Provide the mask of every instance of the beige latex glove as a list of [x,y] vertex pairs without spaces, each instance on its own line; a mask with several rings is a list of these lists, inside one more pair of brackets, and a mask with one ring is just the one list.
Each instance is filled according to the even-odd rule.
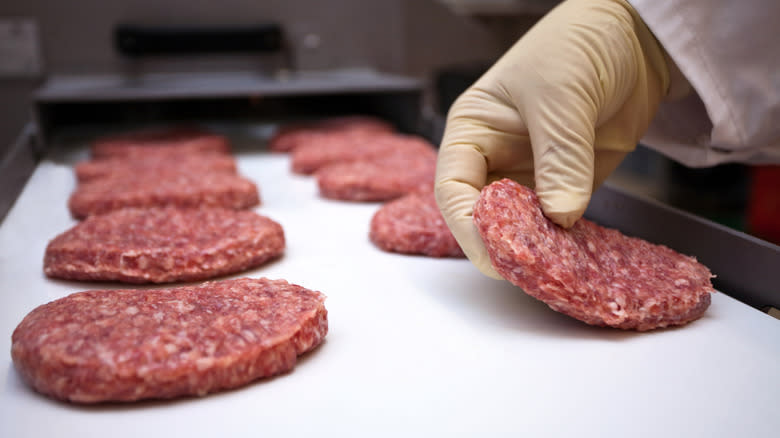
[[450,109],[438,160],[435,189],[437,202],[449,227],[470,260],[487,276],[501,279],[491,265],[484,245],[472,221],[473,206],[483,186],[505,176],[535,189],[545,214],[560,226],[569,227],[584,214],[592,193],[634,148],[648,127],[669,87],[669,73],[664,52],[633,8],[623,0],[566,0],[539,21],[473,85],[459,97]]

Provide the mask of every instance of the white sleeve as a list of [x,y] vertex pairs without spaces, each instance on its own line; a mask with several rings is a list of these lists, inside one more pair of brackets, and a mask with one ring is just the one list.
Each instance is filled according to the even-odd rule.
[[780,21],[780,0],[683,0],[669,1],[647,0],[629,0],[691,85],[695,93],[681,100],[663,102],[642,143],[690,166],[709,166],[725,162],[780,163],[780,47],[777,26]]

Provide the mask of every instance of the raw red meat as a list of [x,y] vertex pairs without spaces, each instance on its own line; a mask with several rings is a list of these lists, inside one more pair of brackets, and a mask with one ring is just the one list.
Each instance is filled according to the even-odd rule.
[[223,136],[195,127],[168,127],[133,131],[99,138],[91,144],[91,153],[94,158],[127,157],[156,153],[172,153],[177,155],[196,153],[217,153],[228,154],[232,151],[228,140]]
[[710,271],[694,258],[680,254],[667,247],[623,235],[619,231],[602,227],[582,218],[569,230],[559,227],[543,215],[538,198],[532,190],[506,178],[486,186],[474,207],[474,222],[484,241],[493,266],[499,274],[531,295],[549,305],[552,309],[593,325],[632,329],[641,331],[687,323],[699,318],[709,306],[713,290]]
[[372,242],[384,251],[408,254],[418,254],[434,257],[465,257],[457,242],[445,222],[438,208],[432,191],[412,193],[385,204],[375,213],[371,221],[369,237]]
[[331,132],[348,132],[389,133],[394,132],[395,128],[390,123],[376,117],[355,115],[351,116],[332,117],[319,120],[286,124],[280,127],[269,141],[269,150],[276,152],[290,152],[298,146],[310,142],[313,134]]
[[320,134],[309,143],[297,147],[292,153],[292,171],[301,174],[311,174],[323,167],[330,164],[362,160],[372,161],[387,155],[396,154],[427,157],[435,154],[435,150],[432,145],[421,137],[396,134],[356,133]]
[[130,175],[138,177],[154,178],[158,173],[168,171],[172,169],[178,169],[195,173],[213,172],[237,173],[237,166],[234,158],[229,155],[209,153],[185,154],[163,154],[150,153],[142,155],[124,158],[94,159],[81,162],[75,166],[76,177],[78,182],[84,182],[99,178],[121,175]]
[[242,278],[167,289],[129,290],[95,290],[76,293],[40,306],[29,313],[13,332],[11,354],[16,369],[24,381],[37,391],[54,398],[79,403],[118,401],[126,402],[154,398],[162,399],[205,394],[246,385],[255,380],[288,371],[294,367],[297,356],[319,345],[329,329],[323,294],[280,280]]
[[315,175],[317,179],[320,194],[325,198],[348,201],[363,201],[370,202],[391,200],[415,191],[431,191],[433,187],[436,164],[436,156],[434,152],[430,154],[392,154],[369,160],[361,160],[343,163],[334,163],[320,168]]
[[235,209],[246,209],[260,204],[259,190],[253,182],[238,175],[222,172],[193,172],[177,168],[162,169],[151,175],[116,175],[79,184],[69,199],[68,206],[74,218],[82,219],[90,215],[105,213],[122,208],[135,207],[175,206],[180,207],[219,207]]
[[93,215],[53,239],[47,247],[44,258],[44,272],[51,277],[78,280],[101,281],[117,281],[131,283],[157,283],[201,280],[241,271],[261,265],[283,253],[286,244],[282,226],[270,219],[250,211],[239,211],[217,208],[184,209],[172,207],[142,209],[126,208],[100,215]]

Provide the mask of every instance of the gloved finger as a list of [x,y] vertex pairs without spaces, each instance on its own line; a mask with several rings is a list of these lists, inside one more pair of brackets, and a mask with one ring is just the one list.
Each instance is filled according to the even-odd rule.
[[472,145],[457,144],[459,145],[442,146],[440,150],[435,189],[437,203],[448,226],[466,256],[482,273],[490,277],[498,279],[502,278],[492,267],[488,254],[481,237],[473,223],[473,207],[480,194],[480,190],[474,186],[484,185],[486,163],[483,155]]
[[503,279],[493,268],[488,254],[481,237],[473,223],[473,206],[477,200],[480,192],[470,187],[458,187],[454,184],[441,184],[436,192],[437,201],[443,212],[449,211],[447,223],[452,233],[455,237],[467,258],[486,276],[496,279]]
[[615,137],[619,144],[610,144],[610,132],[602,143],[596,129],[614,118],[631,119],[637,109],[624,105],[636,88],[641,61],[639,44],[634,34],[634,22],[622,3],[576,1],[565,2],[537,24],[515,47],[516,55],[502,68],[501,77],[523,78],[512,82],[509,91],[529,131],[535,164],[535,188],[546,216],[565,228],[571,226],[585,211],[596,183],[595,168],[598,164],[594,150],[603,147],[612,150],[632,150],[636,139],[623,135]]
[[[435,191],[439,207],[452,233],[468,258],[483,274],[495,279],[503,279],[493,268],[481,237],[473,223],[473,207],[479,196],[481,187],[501,178],[510,178],[532,188],[534,175],[532,161],[528,160],[525,170],[519,169],[505,171],[489,172],[485,177],[483,163],[487,166],[487,159],[474,145],[470,146],[458,145],[443,146],[439,154],[438,178]],[[479,174],[468,175],[475,170]],[[450,178],[443,176],[449,174],[454,177]],[[462,180],[455,175],[462,175]]]
[[571,227],[583,214],[591,197],[594,181],[594,149],[596,108],[593,103],[571,98],[563,99],[553,98],[551,102],[568,101],[572,109],[549,108],[546,102],[539,102],[534,110],[535,114],[529,118],[528,123],[534,156],[535,178],[535,189],[545,215],[556,223],[566,228]]
[[621,163],[627,154],[636,147],[637,134],[627,132],[634,128],[626,129],[626,125],[621,125],[619,117],[608,121],[598,128],[593,128],[593,117],[587,117],[584,112],[576,113],[564,111],[545,119],[531,121],[531,135],[535,157],[535,189],[546,215],[561,226],[570,227],[580,218],[586,209],[593,191],[599,187]]
[[[483,242],[473,223],[473,208],[483,186],[492,180],[507,174],[528,175],[534,171],[528,136],[522,133],[524,125],[520,122],[516,111],[501,104],[500,99],[474,86],[466,92],[455,102],[450,110],[446,128],[438,157],[435,191],[438,205],[447,224],[466,255],[481,272],[493,278],[501,278],[493,269]],[[511,132],[519,129],[520,134]]]

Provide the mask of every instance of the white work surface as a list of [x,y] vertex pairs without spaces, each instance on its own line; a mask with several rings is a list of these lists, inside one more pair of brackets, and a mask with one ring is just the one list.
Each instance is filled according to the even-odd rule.
[[780,414],[780,322],[721,293],[713,294],[711,307],[701,319],[681,328],[639,333],[591,327],[553,311],[509,283],[484,278],[466,259],[436,259],[385,253],[372,246],[368,238],[369,221],[379,204],[353,204],[320,199],[313,178],[294,175],[289,171],[289,156],[237,151],[241,172],[259,185],[263,202],[257,211],[283,224],[288,246],[282,259],[240,275],[283,279],[326,293],[330,330],[323,345],[301,358],[294,371],[237,389],[200,398],[91,406],[81,406],[54,401],[30,390],[15,373],[9,352],[11,333],[24,316],[38,305],[84,289],[127,287],[121,285],[58,281],[44,277],[41,261],[48,241],[74,224],[65,206],[73,187],[72,157],[43,160],[0,228],[0,388],[0,437],[131,437],[398,436],[733,437],[777,437]]

